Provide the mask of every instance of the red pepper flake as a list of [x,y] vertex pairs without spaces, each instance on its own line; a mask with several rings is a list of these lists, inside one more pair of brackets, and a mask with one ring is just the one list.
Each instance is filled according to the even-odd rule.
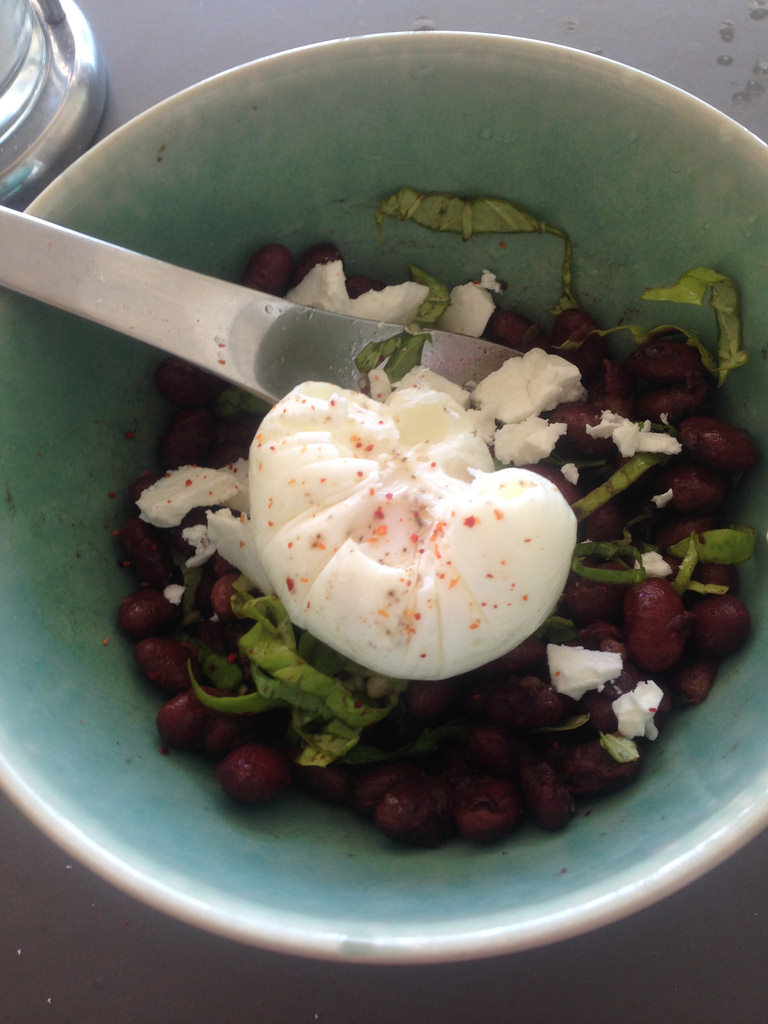
[[135,437],[135,431],[131,430],[127,431],[126,431],[124,435],[126,439],[134,439]]
[[384,609],[380,608],[376,611],[381,617],[388,618],[390,614]]
[[448,590],[452,589],[457,585],[459,581],[459,577],[455,577],[450,580]]
[[109,644],[109,638],[107,638],[105,637],[101,642],[102,645],[105,646]]
[[420,620],[421,618],[421,613],[416,612],[414,615],[414,617],[416,620]]
[[226,659],[229,665],[230,664],[234,664],[237,660],[237,656],[238,655],[233,652],[229,654],[228,654]]
[[107,493],[107,497],[110,499],[115,499],[116,495],[116,493],[112,491]]
[[499,509],[494,509],[494,515],[497,520],[502,520],[504,517],[504,513]]
[[374,445],[372,443],[367,445],[366,445],[364,451],[368,452],[372,451],[374,449]]
[[364,475],[363,471],[357,471],[357,473],[356,475],[360,478],[362,478]]
[[524,541],[524,543],[530,543],[532,540],[532,538],[525,538]]
[[387,533],[387,526],[383,524],[376,528],[376,533],[380,536],[385,536]]
[[194,484],[193,483],[192,479],[189,479],[185,480],[185,487],[190,487]]
[[291,578],[286,577],[286,585],[289,592],[292,592],[294,588],[294,580]]
[[380,505],[379,507],[377,507],[374,513],[375,517],[379,519],[383,519],[384,517],[384,513]]
[[419,535],[415,533],[414,533],[410,535],[410,538],[411,542],[415,544],[419,541]]
[[473,516],[468,516],[463,520],[463,525],[470,528],[476,524],[476,518]]
[[481,623],[481,619],[476,619],[470,624],[469,628],[470,630],[474,630],[480,627]]
[[522,600],[527,602],[529,598],[529,595],[525,594],[522,596]]

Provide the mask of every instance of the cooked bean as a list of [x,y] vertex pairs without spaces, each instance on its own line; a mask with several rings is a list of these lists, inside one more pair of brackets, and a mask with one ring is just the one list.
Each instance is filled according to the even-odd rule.
[[118,625],[129,636],[135,639],[139,639],[164,632],[176,623],[180,615],[180,608],[168,601],[162,590],[152,587],[144,587],[125,597],[118,610]]
[[629,588],[624,600],[624,629],[627,652],[630,660],[645,671],[652,672],[670,668],[681,656],[693,624],[690,615],[685,609],[681,598],[670,582],[664,579],[651,578]]
[[531,752],[526,752],[520,759],[520,786],[525,801],[541,827],[554,831],[565,827],[575,810],[575,804],[572,794],[549,763]]
[[184,531],[190,527],[206,525],[207,519],[207,510],[202,507],[196,507],[186,514],[179,525],[168,530],[168,535],[170,547],[185,559],[191,557],[195,552],[195,547],[189,541],[184,538]]
[[459,684],[456,679],[434,680],[417,680],[410,683],[406,691],[405,697],[409,712],[412,716],[420,721],[434,719],[445,713],[453,704],[458,696]]
[[564,783],[573,796],[584,797],[597,795],[615,790],[634,780],[641,770],[641,759],[619,763],[602,747],[599,738],[566,747],[556,769]]
[[641,395],[637,401],[636,414],[639,419],[648,419],[660,423],[665,416],[668,423],[677,424],[686,417],[695,416],[706,411],[711,404],[712,388],[709,382],[703,378],[693,380],[688,386],[672,385],[654,388]]
[[181,749],[197,749],[202,747],[209,715],[208,709],[201,704],[193,690],[189,689],[173,697],[162,706],[156,717],[156,724],[159,735],[163,743],[170,747]]
[[666,337],[655,339],[639,345],[626,360],[626,366],[638,379],[656,385],[689,385],[694,382],[706,379],[706,373],[697,350],[680,337]]
[[601,410],[598,406],[586,401],[576,401],[559,404],[549,415],[550,423],[566,424],[566,433],[560,441],[580,454],[592,457],[611,455],[615,452],[615,446],[611,438],[590,436],[586,428],[597,426],[601,420]]
[[747,641],[751,628],[751,618],[748,610],[740,598],[733,594],[709,595],[702,597],[694,603],[691,610],[695,620],[693,628],[693,644],[698,654],[704,658],[718,659],[731,654],[740,649]]
[[213,712],[208,716],[203,737],[203,749],[209,754],[217,758],[227,754],[243,743],[243,717]]
[[146,472],[131,484],[128,489],[128,495],[132,503],[136,505],[143,492],[159,480],[163,476],[159,473],[152,473]]
[[522,468],[535,473],[549,480],[557,486],[568,503],[572,504],[583,496],[583,491],[577,485],[572,483],[565,478],[558,468],[541,463],[527,465]]
[[346,290],[349,298],[354,299],[371,290],[378,291],[382,290],[384,286],[382,282],[363,275],[357,274],[348,276],[345,281]]
[[487,842],[504,838],[518,823],[522,813],[522,806],[518,787],[509,779],[480,778],[466,780],[456,788],[453,798],[453,812],[459,831],[465,838],[479,842]]
[[218,577],[212,586],[209,599],[212,610],[222,623],[234,621],[235,617],[232,607],[232,598],[234,594],[234,584],[241,574],[233,572]]
[[613,359],[603,359],[600,376],[591,384],[588,394],[588,402],[602,410],[606,409],[630,419],[634,419],[636,398],[636,386],[635,379],[623,363]]
[[716,470],[737,473],[743,472],[753,467],[759,460],[759,451],[752,436],[747,430],[708,416],[695,416],[683,420],[680,425],[681,441],[685,449],[691,457]]
[[318,797],[332,803],[345,803],[349,800],[351,789],[349,771],[337,764],[331,764],[326,766],[297,766],[294,770],[297,780],[307,791]]
[[468,754],[471,762],[490,774],[500,777],[516,777],[518,769],[517,749],[511,733],[506,727],[490,722],[481,722],[471,728],[468,739]]
[[692,533],[702,533],[714,527],[715,519],[711,516],[675,516],[670,519],[656,532],[655,539],[656,544],[662,549],[666,549],[686,538]]
[[132,517],[124,522],[119,532],[119,539],[131,568],[139,580],[159,588],[163,588],[172,582],[174,571],[172,559],[164,537],[157,528],[137,517]]
[[696,567],[693,574],[694,579],[706,585],[726,586],[730,592],[734,592],[738,584],[738,570],[735,565],[715,563],[699,562]]
[[596,321],[584,310],[579,308],[570,308],[562,311],[557,315],[552,328],[552,340],[554,345],[559,346],[568,341],[583,341],[597,329]]
[[401,760],[376,764],[364,770],[353,778],[350,797],[353,807],[361,814],[370,815],[374,813],[376,806],[387,791],[399,783],[421,776],[421,769],[413,761]]
[[314,245],[305,251],[296,263],[291,280],[291,286],[294,287],[303,280],[306,275],[316,266],[341,260],[341,255],[337,247],[332,243],[323,242]]
[[717,510],[725,498],[728,488],[728,480],[725,475],[708,466],[691,462],[679,461],[663,467],[655,479],[660,493],[672,489],[672,497],[667,507],[684,516],[706,515]]
[[574,364],[580,371],[583,383],[588,387],[600,374],[603,361],[608,355],[606,338],[596,332],[596,323],[587,313],[579,309],[569,309],[563,311],[557,316],[552,329],[552,346],[559,346],[568,341],[581,341],[580,347],[573,349],[564,349],[556,353]]
[[210,411],[203,408],[189,408],[181,411],[174,419],[161,443],[160,452],[160,461],[164,470],[174,469],[184,465],[203,465],[212,447],[215,436],[215,421]]
[[535,673],[546,664],[546,644],[533,634],[510,651],[484,666],[480,671],[488,676],[498,673],[524,674]]
[[164,636],[148,636],[138,641],[134,648],[134,659],[145,676],[161,690],[168,694],[174,695],[190,687],[190,670],[198,677],[196,654],[191,644]]
[[539,325],[514,310],[497,310],[491,315],[484,332],[484,337],[497,344],[503,345],[524,353],[535,347],[548,350],[550,346],[550,340]]
[[291,777],[290,763],[283,755],[270,746],[256,743],[249,743],[238,747],[230,752],[217,766],[216,773],[218,781],[223,791],[230,797],[238,802],[250,804],[263,802],[272,798],[289,784]]
[[426,847],[437,847],[455,831],[455,824],[451,803],[451,789],[443,779],[422,776],[401,782],[387,791],[376,806],[374,817],[378,828],[391,839],[405,844]]
[[697,705],[705,700],[715,682],[719,665],[718,660],[703,658],[694,658],[677,666],[671,675],[670,680],[673,693],[685,703]]
[[623,658],[627,655],[622,632],[615,623],[596,620],[589,623],[578,632],[578,644],[589,649],[621,653]]
[[621,535],[627,516],[617,500],[611,499],[602,505],[582,521],[579,525],[579,533],[581,538],[594,541],[613,540]]
[[159,394],[172,404],[182,407],[197,407],[206,406],[214,402],[224,385],[220,379],[181,359],[174,357],[167,357],[160,362],[156,368],[154,376],[154,384]]
[[[570,616],[578,626],[585,626],[592,621],[597,620],[615,622],[621,617],[627,585],[616,583],[604,583],[582,577],[571,572],[566,584],[563,596]],[[612,570],[626,570],[626,566],[612,561],[598,564],[601,569]],[[590,559],[590,563],[596,563],[594,559]]]
[[271,243],[261,247],[252,254],[249,260],[242,282],[244,286],[278,296],[284,295],[288,288],[293,272],[293,260],[290,252],[283,244]]
[[556,724],[563,716],[565,707],[563,699],[548,682],[534,675],[526,675],[521,677],[511,676],[496,680],[489,685],[486,707],[487,714],[493,721],[511,728],[523,730],[533,730]]

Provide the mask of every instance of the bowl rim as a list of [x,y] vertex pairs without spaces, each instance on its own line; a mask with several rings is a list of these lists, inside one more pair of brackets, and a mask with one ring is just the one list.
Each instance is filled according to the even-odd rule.
[[[590,899],[576,908],[557,909],[521,923],[460,918],[449,933],[443,921],[414,935],[389,935],[374,941],[351,941],[310,914],[276,912],[254,903],[254,914],[235,915],[203,904],[151,877],[93,839],[23,779],[0,750],[0,785],[19,810],[46,836],[105,881],[143,903],[185,923],[220,936],[281,953],[326,960],[390,964],[422,964],[468,960],[513,953],[577,936],[636,913],[686,886],[727,859],[768,826],[768,784],[757,779],[742,795],[739,807],[727,805],[701,822],[687,846],[671,859],[649,858],[642,878],[633,867],[609,887],[596,885]],[[730,132],[748,144],[751,139],[768,165],[768,146],[748,129],[714,107],[677,86],[615,60],[560,44],[510,35],[456,30],[376,33],[315,42],[257,58],[202,79],[142,111],[107,135],[51,182],[29,206],[29,212],[57,219],[56,204],[66,197],[67,183],[83,166],[97,163],[104,148],[153,119],[226,80],[276,66],[301,65],[307,55],[374,48],[418,37],[426,48],[452,42],[531,51],[587,67],[603,66],[625,81],[640,81],[662,101],[684,104],[685,109],[720,132]]]

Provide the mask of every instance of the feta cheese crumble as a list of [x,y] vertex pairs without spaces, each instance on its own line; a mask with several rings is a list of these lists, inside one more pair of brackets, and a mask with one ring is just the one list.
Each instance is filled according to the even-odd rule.
[[611,438],[622,456],[631,457],[640,452],[648,452],[674,455],[682,451],[682,444],[669,434],[651,431],[651,422],[647,420],[639,424],[609,410],[602,410],[600,424],[586,425],[586,433],[595,438]]
[[652,680],[640,681],[633,690],[620,696],[611,705],[617,719],[619,733],[629,739],[640,736],[652,740],[657,739],[658,731],[654,719],[664,695],[660,687]]
[[479,382],[475,388],[472,397],[473,403],[502,423],[519,423],[553,409],[563,402],[583,400],[586,393],[582,385],[579,370],[575,365],[559,356],[547,353],[539,348],[533,348],[519,358],[509,359],[498,369]]
[[578,700],[586,693],[592,690],[601,691],[607,682],[611,681],[620,675],[623,667],[623,659],[619,653],[592,650],[579,646],[558,645],[549,643],[546,649],[551,684],[557,692]]

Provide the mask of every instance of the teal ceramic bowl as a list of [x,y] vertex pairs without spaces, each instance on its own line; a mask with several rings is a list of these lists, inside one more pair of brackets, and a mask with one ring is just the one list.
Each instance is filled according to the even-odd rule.
[[[124,486],[152,464],[165,414],[150,387],[155,351],[5,293],[0,296],[0,411],[3,472],[1,559],[0,778],[7,793],[41,829],[89,867],[135,897],[197,926],[257,946],[328,959],[376,962],[426,962],[477,957],[518,950],[575,935],[645,907],[712,868],[768,824],[765,541],[766,491],[760,470],[739,496],[738,518],[758,527],[758,555],[742,572],[742,591],[756,623],[751,644],[727,666],[706,704],[671,720],[636,786],[586,808],[558,835],[526,826],[508,842],[483,848],[456,841],[437,851],[401,850],[344,811],[291,796],[254,811],[236,808],[220,794],[210,764],[185,755],[161,756],[153,724],[159,698],[136,676],[130,644],[117,633],[116,606],[131,586],[117,566],[113,532],[127,511]],[[734,374],[722,395],[727,413],[762,437],[766,429],[768,148],[720,113],[674,88],[606,59],[539,42],[469,34],[419,33],[342,40],[266,58],[201,83],[135,119],[81,158],[33,203],[33,213],[200,271],[236,279],[253,247],[280,239],[296,250],[322,239],[334,239],[355,268],[393,280],[403,279],[409,260],[455,282],[488,266],[510,282],[506,302],[536,317],[557,298],[559,244],[549,237],[477,238],[468,243],[393,223],[380,239],[372,217],[378,200],[400,186],[511,198],[569,232],[574,244],[574,286],[583,303],[602,322],[660,320],[637,299],[645,286],[669,283],[692,265],[714,266],[740,282],[749,367]],[[664,310],[713,339],[712,311]]]

